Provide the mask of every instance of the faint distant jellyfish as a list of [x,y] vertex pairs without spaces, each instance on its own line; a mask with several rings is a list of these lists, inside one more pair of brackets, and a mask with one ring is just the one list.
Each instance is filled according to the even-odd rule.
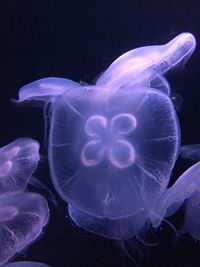
[[20,138],[1,148],[0,149],[0,194],[8,192],[17,191],[24,191],[31,177],[37,166],[39,158],[39,143],[31,138]]
[[37,262],[25,261],[21,262],[23,261],[19,262],[8,263],[2,266],[5,267],[51,267],[48,265],[43,263]]
[[198,188],[186,202],[185,211],[185,217],[184,222],[182,228],[180,232],[181,234],[188,233],[195,239],[200,240],[200,191],[200,187],[198,187]]
[[192,144],[190,145],[183,145],[181,148],[180,153],[183,158],[188,159],[194,161],[200,161],[200,144]]
[[[179,153],[179,145],[180,141],[179,126],[174,107],[169,97],[170,87],[162,75],[190,55],[195,47],[195,40],[192,34],[183,33],[165,45],[139,48],[126,53],[113,62],[110,66],[97,81],[95,86],[89,85],[81,86],[68,80],[53,78],[42,79],[27,85],[19,91],[19,101],[45,101],[50,104],[48,115],[50,119],[49,148],[49,162],[52,179],[56,189],[61,196],[70,206],[70,215],[77,225],[81,226],[90,231],[112,238],[123,239],[136,235],[145,224],[146,220],[153,220],[151,213],[167,187],[172,169]],[[140,225],[136,223],[137,227],[132,226],[142,218]],[[113,220],[114,230],[111,226]],[[59,88],[55,89],[58,82]]]
[[165,191],[158,202],[157,207],[156,207],[152,216],[154,223],[154,227],[158,226],[164,217],[168,217],[175,213],[186,200],[185,208],[185,212],[184,221],[180,231],[179,232],[180,234],[189,233],[194,238],[200,240],[200,178],[200,161],[183,173],[171,187]]
[[6,262],[16,254],[20,252],[40,236],[43,230],[48,221],[49,215],[48,205],[46,200],[40,195],[33,193],[10,193],[4,194],[0,196],[0,261],[0,265]]

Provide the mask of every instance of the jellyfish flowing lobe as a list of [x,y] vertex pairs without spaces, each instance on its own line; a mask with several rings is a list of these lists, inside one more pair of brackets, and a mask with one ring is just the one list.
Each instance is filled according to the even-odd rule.
[[111,65],[103,74],[98,80],[96,84],[101,86],[103,85],[111,89],[114,89],[126,86],[137,86],[142,84],[144,86],[148,84],[152,80],[158,76],[163,74],[174,67],[186,58],[190,56],[194,50],[196,45],[196,41],[193,35],[189,33],[182,33],[175,38],[171,41],[164,45],[154,46],[149,46],[135,49],[128,52],[124,54],[114,61]]
[[[166,44],[164,45],[159,45],[143,47],[132,50],[122,55],[114,61],[106,71],[99,78],[96,83],[97,86],[102,86],[110,90],[114,91],[120,88],[132,88],[150,86],[151,81],[156,80],[156,84],[160,84],[159,87],[164,85],[169,93],[169,86],[162,75],[191,56],[196,46],[196,41],[194,36],[190,33],[182,33]],[[54,77],[50,77],[37,80],[22,87],[19,91],[19,102],[28,101],[43,101],[47,102],[69,90],[74,90],[81,85],[68,79]]]
[[33,82],[26,85],[20,89],[19,94],[19,101],[22,102],[27,100],[38,101],[43,101],[45,102],[52,98],[52,96],[56,96],[61,95],[66,91],[70,89],[75,87],[80,86],[79,84],[70,80],[62,78],[52,77],[50,78],[44,78]]

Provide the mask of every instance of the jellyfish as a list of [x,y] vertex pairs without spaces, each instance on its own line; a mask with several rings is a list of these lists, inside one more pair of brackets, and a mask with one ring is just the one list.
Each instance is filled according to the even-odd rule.
[[11,143],[1,148],[0,149],[0,194],[8,192],[19,191],[23,191],[25,190],[30,179],[37,166],[39,158],[39,147],[40,147],[38,142],[30,138],[19,138]]
[[189,145],[183,145],[180,150],[180,152],[181,156],[185,159],[188,159],[194,161],[200,161],[200,144],[193,144]]
[[191,197],[186,200],[185,211],[185,219],[182,227],[180,231],[180,234],[189,233],[194,239],[199,240],[200,240],[200,195],[199,186],[194,192]]
[[182,174],[172,186],[166,190],[159,201],[157,206],[154,211],[157,218],[157,223],[155,217],[155,228],[157,224],[158,226],[163,217],[168,217],[175,213],[179,209],[181,205],[185,202],[185,212],[184,221],[182,226],[180,230],[180,234],[188,233],[194,238],[200,240],[200,161],[192,166]]
[[79,84],[67,79],[53,78],[44,78],[24,86],[19,90],[19,102],[42,103],[49,119],[48,154],[50,170],[53,183],[58,193],[69,205],[69,214],[75,223],[89,231],[114,239],[124,239],[138,234],[148,221],[157,226],[156,208],[158,202],[167,189],[171,173],[179,153],[180,147],[180,135],[179,124],[174,106],[169,96],[172,90],[163,75],[169,70],[188,58],[195,49],[196,42],[194,36],[189,33],[182,33],[165,45],[144,47],[132,50],[119,57],[111,65],[99,78],[95,85]]
[[6,267],[51,267],[48,265],[43,263],[37,262],[25,261],[22,261],[18,262],[8,263],[2,266]]
[[11,192],[21,191],[22,192],[26,190],[29,183],[36,188],[44,190],[45,196],[52,202],[54,206],[58,206],[56,198],[54,195],[44,183],[35,177],[34,178],[33,174],[37,167],[40,158],[39,151],[40,145],[35,139],[27,138],[19,138],[4,147],[0,148],[0,190],[0,195],[4,193]]
[[16,192],[14,193],[7,193],[0,196],[0,261],[0,265],[6,262],[18,253],[22,251],[42,234],[43,229],[46,225],[48,221],[49,215],[48,205],[46,200],[41,195],[33,193]]

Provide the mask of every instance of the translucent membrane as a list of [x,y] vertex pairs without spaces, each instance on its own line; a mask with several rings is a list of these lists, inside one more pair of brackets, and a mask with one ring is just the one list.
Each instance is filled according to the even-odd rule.
[[0,194],[8,192],[19,191],[24,191],[31,177],[37,166],[39,159],[39,147],[40,147],[38,142],[30,138],[20,138],[1,148],[0,149]]
[[0,196],[0,253],[0,264],[5,263],[17,253],[18,253],[24,249],[41,235],[44,226],[48,223],[49,213],[47,201],[40,195],[32,193],[8,193]]

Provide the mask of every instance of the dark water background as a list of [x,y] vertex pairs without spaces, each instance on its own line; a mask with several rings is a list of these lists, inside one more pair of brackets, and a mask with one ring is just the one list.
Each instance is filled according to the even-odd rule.
[[[200,1],[152,1],[116,0],[57,0],[53,1],[31,0],[1,0],[0,5],[0,119],[1,123],[0,132],[0,147],[19,137],[28,136],[43,142],[43,131],[42,110],[30,108],[18,108],[10,103],[10,98],[17,98],[17,93],[20,87],[29,82],[44,77],[54,76],[67,78],[77,81],[91,82],[96,76],[109,66],[112,61],[125,52],[134,48],[149,45],[166,43],[180,33],[188,31],[194,34],[197,40],[197,49],[185,67],[168,75],[171,86],[183,99],[182,108],[178,113],[182,134],[182,144],[200,143]],[[51,218],[48,226],[42,238],[35,243],[16,259],[31,260],[44,262],[56,267],[124,267],[134,266],[134,263],[125,256],[116,242],[90,234],[76,227],[66,216],[66,209],[64,203],[59,199],[60,212],[51,206]],[[163,230],[155,234],[161,239],[159,247],[145,249],[141,258],[137,253],[134,257],[140,266],[157,267],[195,267],[200,266],[200,243],[187,236],[174,243],[169,239],[172,232],[168,226],[163,225]],[[42,146],[41,152],[44,156],[35,175],[47,184],[53,191],[48,172],[46,153]],[[179,160],[172,177],[172,182],[192,163]],[[178,227],[182,216],[181,212],[172,218],[174,225]],[[132,248],[129,242],[128,248],[131,254]]]

